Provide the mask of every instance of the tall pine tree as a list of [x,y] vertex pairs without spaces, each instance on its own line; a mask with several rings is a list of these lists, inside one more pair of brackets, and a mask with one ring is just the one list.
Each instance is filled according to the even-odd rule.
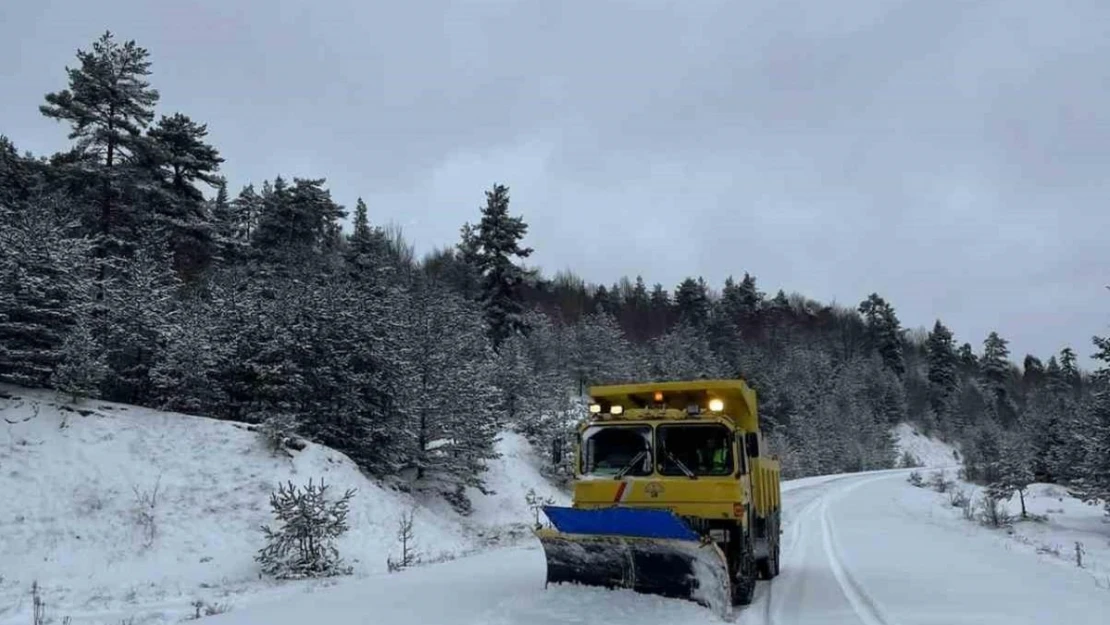
[[495,184],[491,190],[486,192],[486,202],[476,236],[477,264],[481,273],[483,300],[490,339],[496,351],[511,335],[527,331],[524,321],[521,288],[531,273],[513,262],[513,257],[526,258],[534,251],[530,248],[521,246],[520,242],[527,232],[527,226],[521,217],[509,216],[509,191],[507,186]]

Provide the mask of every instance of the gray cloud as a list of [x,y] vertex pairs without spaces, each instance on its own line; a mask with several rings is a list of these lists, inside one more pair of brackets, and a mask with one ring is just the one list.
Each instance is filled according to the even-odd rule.
[[515,209],[528,220],[535,261],[550,273],[566,267],[601,283],[637,273],[670,287],[691,273],[719,285],[726,275],[752,271],[767,290],[782,288],[852,306],[874,290],[894,302],[905,325],[929,325],[939,316],[976,348],[991,329],[1011,340],[1015,359],[1029,351],[1044,356],[1070,344],[1086,358],[1092,334],[1110,331],[1107,167],[1110,163],[1110,5],[1102,1],[858,1],[851,4],[758,0],[747,2],[580,2],[510,1],[393,3],[205,0],[167,4],[123,0],[99,3],[8,0],[0,24],[0,128],[22,148],[45,154],[64,145],[64,129],[37,114],[42,95],[64,85],[63,68],[106,27],[151,49],[162,112],[181,110],[208,124],[235,184],[283,175],[326,176],[341,203],[365,196],[376,220],[400,223],[421,251],[455,242],[461,222],[475,219],[485,189],[496,180],[510,185]]

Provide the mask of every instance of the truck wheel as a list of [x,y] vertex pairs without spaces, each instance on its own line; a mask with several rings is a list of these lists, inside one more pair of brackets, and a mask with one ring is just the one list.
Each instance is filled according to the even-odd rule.
[[776,512],[775,515],[775,539],[774,547],[770,554],[775,556],[771,560],[772,565],[770,570],[772,577],[778,577],[779,564],[783,559],[779,541],[783,533],[781,519],[781,512]]
[[734,551],[735,563],[735,570],[732,587],[732,599],[733,605],[749,605],[753,598],[756,583],[757,569],[751,532],[747,532],[737,543],[737,547]]
[[777,512],[776,515],[767,520],[766,542],[767,540],[767,555],[758,559],[757,564],[759,579],[768,581],[779,574],[779,565],[780,547],[779,543],[780,535],[780,530]]

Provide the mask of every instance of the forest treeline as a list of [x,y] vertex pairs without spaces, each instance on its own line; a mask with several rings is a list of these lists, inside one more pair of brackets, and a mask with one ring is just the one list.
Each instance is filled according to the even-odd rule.
[[[577,398],[590,383],[743,375],[760,394],[761,412],[788,477],[895,466],[891,426],[908,420],[926,432],[962,444],[969,478],[990,482],[1016,459],[1032,479],[1065,484],[1092,500],[1110,493],[1110,401],[1105,370],[1092,374],[1079,370],[1074,349],[1015,362],[1005,339],[994,332],[980,341],[959,343],[939,319],[928,332],[903,329],[892,303],[873,293],[853,308],[823,304],[796,294],[762,292],[754,276],[740,272],[717,289],[694,275],[669,288],[636,276],[597,286],[566,272],[549,277],[528,265],[527,224],[511,212],[509,188],[495,183],[474,199],[474,220],[461,226],[459,240],[420,259],[398,230],[377,223],[361,198],[352,209],[334,201],[323,179],[276,176],[232,191],[221,174],[222,158],[204,123],[179,112],[167,112],[153,84],[148,50],[105,33],[58,76],[59,90],[45,95],[39,110],[70,130],[68,149],[46,157],[24,154],[0,136],[0,380],[89,397],[257,423],[289,430],[342,450],[374,476],[440,492],[465,512],[467,487],[484,489],[483,472],[499,429],[516,428],[545,449],[582,413]],[[1097,358],[1110,365],[1110,341],[1096,337]]]

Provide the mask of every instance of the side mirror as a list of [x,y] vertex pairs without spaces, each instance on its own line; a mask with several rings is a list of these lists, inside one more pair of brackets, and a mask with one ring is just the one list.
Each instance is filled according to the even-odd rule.
[[563,441],[556,437],[552,442],[552,461],[555,466],[562,464],[563,454]]
[[759,457],[759,445],[758,434],[754,432],[750,432],[745,435],[745,439],[747,454],[749,458],[755,458]]

